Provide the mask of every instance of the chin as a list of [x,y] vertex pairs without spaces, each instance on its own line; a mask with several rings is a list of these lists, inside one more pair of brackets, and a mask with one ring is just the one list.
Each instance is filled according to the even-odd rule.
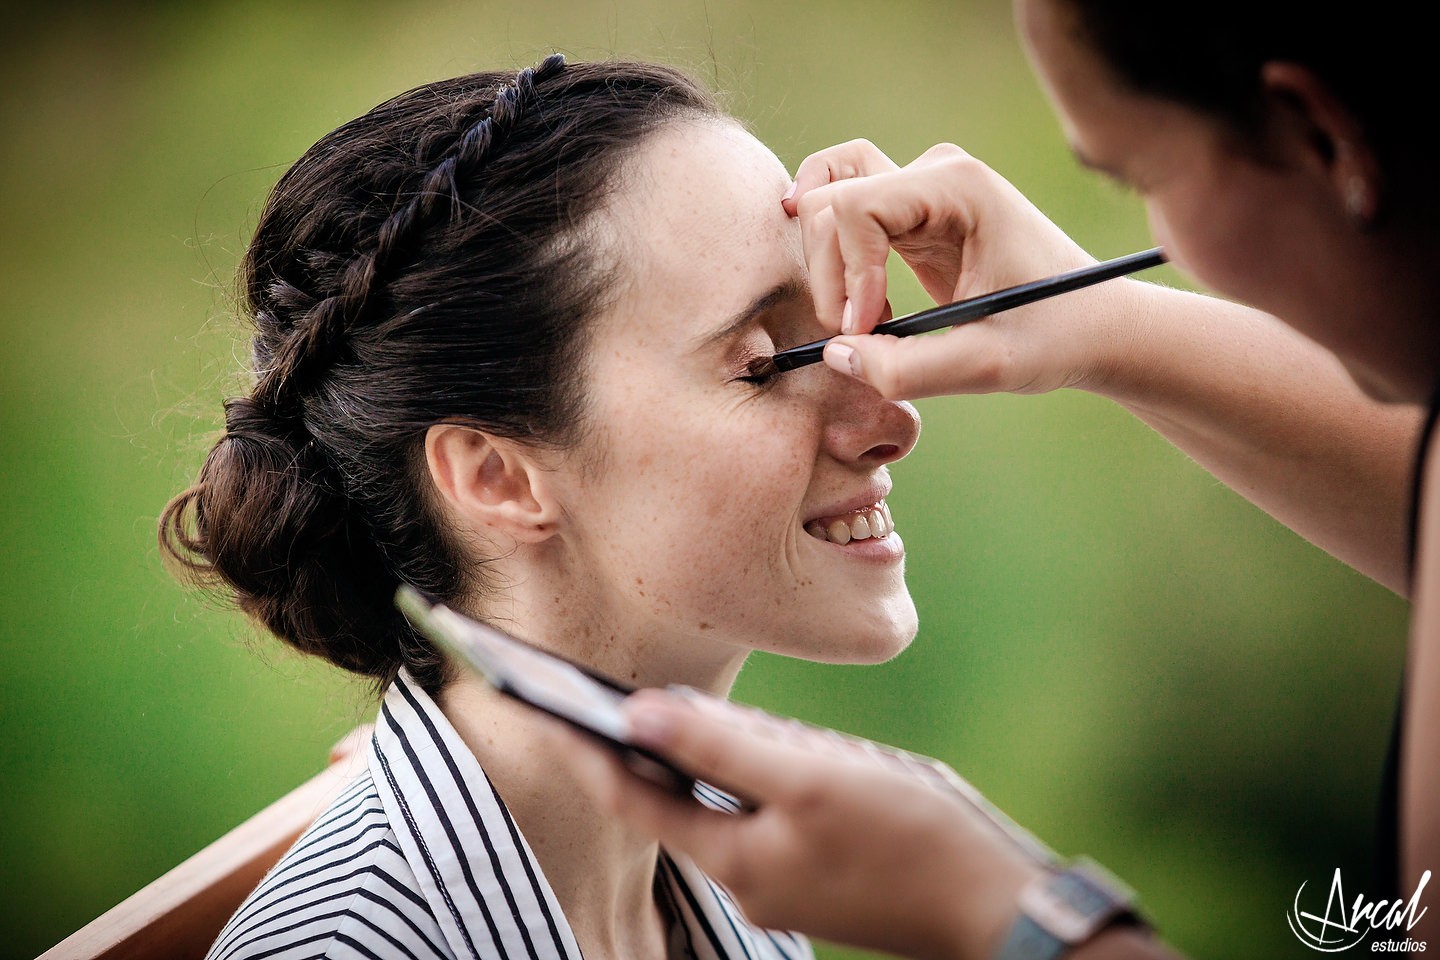
[[840,664],[865,665],[883,663],[893,659],[906,650],[918,632],[918,617],[907,593],[903,603],[896,602],[866,622],[849,621],[846,625],[847,629],[832,634],[830,641],[807,657],[816,661]]
[[1371,399],[1381,403],[1392,404],[1404,404],[1425,403],[1430,399],[1425,388],[1407,388],[1360,365],[1341,358],[1342,363],[1351,379],[1362,393]]
[[840,656],[833,662],[850,665],[873,665],[885,663],[896,658],[908,648],[913,636],[902,639],[878,642],[861,647]]

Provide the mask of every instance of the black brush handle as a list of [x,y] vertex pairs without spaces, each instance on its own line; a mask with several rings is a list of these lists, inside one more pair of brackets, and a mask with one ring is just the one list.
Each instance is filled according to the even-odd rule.
[[[877,325],[872,333],[907,336],[962,324],[1088,286],[1134,273],[1167,262],[1162,249],[1157,247],[1047,278],[1007,288],[981,296],[932,308]],[[782,371],[821,361],[824,347],[833,337],[777,352],[772,358],[777,370]]]

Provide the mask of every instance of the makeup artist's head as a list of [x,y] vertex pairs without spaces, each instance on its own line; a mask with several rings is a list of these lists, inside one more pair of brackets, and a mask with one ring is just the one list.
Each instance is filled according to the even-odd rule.
[[1228,0],[1197,6],[1125,0],[1014,0],[1020,31],[1076,151],[1084,161],[1136,190],[1147,204],[1154,233],[1176,264],[1216,291],[1270,311],[1335,352],[1363,388],[1389,399],[1423,399],[1440,371],[1440,340],[1431,333],[1440,305],[1440,287],[1433,266],[1439,252],[1440,184],[1434,173],[1429,120],[1416,98],[1433,87],[1430,36],[1397,11],[1366,11],[1343,17],[1295,0]]
[[483,74],[429,84],[386,103],[323,138],[281,178],[263,213],[241,271],[247,308],[254,322],[255,389],[226,403],[226,432],[209,454],[196,485],[172,501],[161,524],[162,545],[195,575],[226,585],[243,608],[291,644],[384,683],[403,665],[432,690],[447,676],[442,662],[391,607],[394,587],[404,580],[542,644],[642,682],[725,682],[750,648],[837,661],[878,661],[899,652],[915,632],[915,613],[903,581],[901,540],[889,529],[887,464],[911,450],[919,427],[913,411],[819,365],[759,383],[745,378],[747,361],[822,334],[811,312],[798,228],[778,203],[789,181],[782,163],[683,75],[663,67],[622,63],[564,64],[557,56],[518,76]]

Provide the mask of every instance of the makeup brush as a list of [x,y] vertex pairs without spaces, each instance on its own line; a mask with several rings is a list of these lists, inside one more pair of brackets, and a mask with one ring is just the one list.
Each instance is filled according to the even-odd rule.
[[[1110,260],[1043,279],[1010,287],[984,295],[921,311],[877,325],[872,333],[896,336],[908,336],[971,322],[994,314],[1159,265],[1167,261],[1163,251],[1157,248]],[[748,376],[764,376],[819,362],[825,345],[833,338],[828,338],[780,351],[772,356],[752,361],[746,370]]]

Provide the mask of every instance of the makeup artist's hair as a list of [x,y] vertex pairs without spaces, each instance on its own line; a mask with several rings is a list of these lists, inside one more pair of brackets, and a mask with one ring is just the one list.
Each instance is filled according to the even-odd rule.
[[516,74],[482,73],[426,84],[389,100],[322,138],[283,175],[269,198],[240,269],[244,311],[253,323],[254,386],[248,395],[225,401],[225,433],[209,452],[196,483],[169,503],[159,523],[161,548],[191,580],[228,590],[241,608],[294,647],[387,685],[403,666],[431,692],[445,681],[443,661],[392,606],[395,589],[402,580],[445,600],[478,583],[477,564],[442,526],[424,459],[425,428],[438,422],[463,422],[503,437],[559,447],[574,441],[583,413],[581,370],[587,323],[604,304],[617,276],[597,215],[621,179],[622,164],[659,125],[680,118],[719,115],[713,98],[688,76],[664,66],[624,62],[566,63],[558,54]]
[[1081,33],[1122,81],[1138,92],[1169,98],[1225,121],[1252,146],[1264,148],[1255,137],[1262,128],[1268,106],[1261,95],[1261,67],[1270,60],[1300,64],[1315,72],[1360,121],[1391,173],[1419,174],[1423,182],[1434,178],[1428,142],[1427,92],[1433,88],[1432,38],[1396,6],[1345,13],[1305,0],[1213,0],[1204,4],[1156,2],[1152,0],[1046,0],[1067,5],[1077,14]]

